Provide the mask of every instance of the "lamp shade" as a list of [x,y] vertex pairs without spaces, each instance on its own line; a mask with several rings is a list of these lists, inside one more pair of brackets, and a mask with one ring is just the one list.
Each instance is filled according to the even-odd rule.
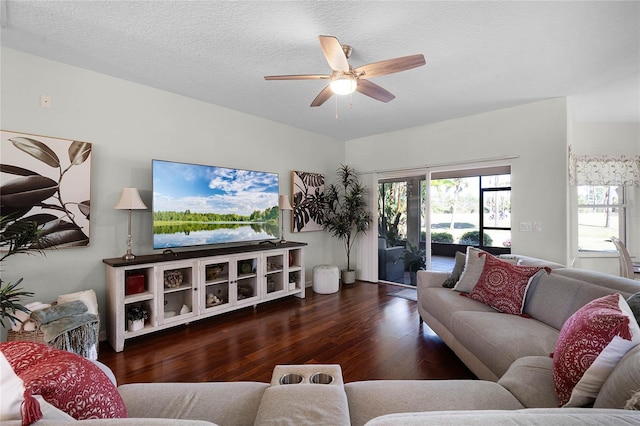
[[293,209],[290,203],[289,197],[286,195],[279,195],[279,209],[282,210],[293,210]]
[[122,209],[126,210],[141,209],[146,209],[147,207],[142,200],[137,189],[135,188],[123,188],[121,196],[118,202],[114,207],[114,209]]

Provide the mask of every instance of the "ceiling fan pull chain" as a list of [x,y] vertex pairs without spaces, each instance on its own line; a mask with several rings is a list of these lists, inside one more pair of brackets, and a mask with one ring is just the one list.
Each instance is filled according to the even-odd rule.
[[335,96],[335,119],[337,119],[339,118],[338,113],[338,96]]

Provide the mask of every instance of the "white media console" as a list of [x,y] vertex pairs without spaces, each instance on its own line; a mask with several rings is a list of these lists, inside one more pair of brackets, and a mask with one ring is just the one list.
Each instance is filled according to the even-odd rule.
[[[291,295],[301,298],[305,297],[304,243],[287,242],[283,243],[220,248],[214,249],[139,256],[132,260],[117,258],[102,259],[106,266],[107,292],[107,336],[109,342],[116,352],[123,351],[125,339],[139,336],[249,306]],[[127,309],[138,306],[144,307],[149,315],[141,329],[128,325]]]

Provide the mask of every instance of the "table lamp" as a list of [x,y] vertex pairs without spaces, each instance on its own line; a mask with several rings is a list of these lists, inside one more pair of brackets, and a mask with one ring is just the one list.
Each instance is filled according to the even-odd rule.
[[121,258],[125,260],[131,260],[135,258],[135,256],[132,252],[131,248],[132,246],[131,223],[131,212],[135,209],[146,209],[147,207],[140,197],[138,190],[135,188],[123,188],[120,199],[113,209],[128,210],[128,227],[127,248],[127,252]]
[[293,210],[293,209],[290,203],[289,198],[287,195],[279,195],[279,208],[281,212],[281,238],[280,243],[283,244],[287,242],[284,238],[284,211],[289,211]]

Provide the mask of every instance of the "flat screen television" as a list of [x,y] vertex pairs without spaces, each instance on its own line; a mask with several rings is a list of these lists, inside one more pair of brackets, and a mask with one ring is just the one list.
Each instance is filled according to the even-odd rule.
[[168,249],[186,247],[266,241],[279,238],[278,174],[274,173],[168,161],[152,159],[153,191],[152,209],[153,213],[153,249]]

